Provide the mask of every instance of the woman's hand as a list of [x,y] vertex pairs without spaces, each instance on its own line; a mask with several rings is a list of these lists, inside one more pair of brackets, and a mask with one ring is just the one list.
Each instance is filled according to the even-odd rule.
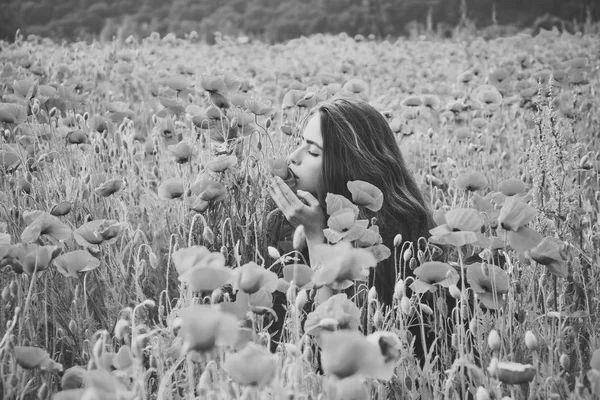
[[[311,238],[321,238],[323,235],[322,231],[325,227],[325,214],[319,202],[311,193],[299,190],[296,195],[279,176],[275,176],[272,181],[272,184],[269,188],[269,192],[278,207],[283,213],[287,220],[294,226],[303,225],[308,241]],[[298,196],[304,200],[306,204],[299,199]]]

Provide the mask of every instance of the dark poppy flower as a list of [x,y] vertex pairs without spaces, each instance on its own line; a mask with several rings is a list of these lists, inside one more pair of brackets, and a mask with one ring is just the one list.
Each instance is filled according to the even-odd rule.
[[234,167],[237,163],[237,157],[233,154],[229,155],[222,155],[215,158],[206,164],[206,168],[216,173],[220,173],[225,172],[230,169]]
[[275,377],[278,366],[278,356],[272,353],[264,347],[250,341],[242,350],[235,353],[227,353],[223,364],[223,368],[235,382],[241,385],[259,386],[267,384]]
[[121,228],[121,224],[115,220],[106,220],[96,220],[85,223],[73,232],[74,238],[78,244],[84,247],[88,247],[106,244],[111,244],[117,241]]
[[239,326],[237,318],[230,314],[221,311],[208,305],[201,305],[195,304],[179,310],[178,317],[181,322],[179,330],[179,335],[183,341],[183,347],[182,351],[186,353],[190,351],[207,352],[211,351],[217,346],[223,346],[234,345],[237,340]]
[[456,179],[456,187],[462,190],[473,191],[484,189],[488,184],[488,180],[483,173],[476,171],[471,171],[459,175]]
[[176,163],[183,164],[189,161],[192,154],[193,149],[189,142],[180,142],[175,145],[169,145],[167,148],[169,152],[174,155]]
[[467,281],[479,299],[487,308],[494,309],[502,308],[505,303],[502,295],[508,292],[510,285],[510,280],[508,274],[501,268],[493,264],[481,263],[475,263],[467,266]]
[[102,197],[108,197],[124,188],[126,184],[124,180],[119,178],[113,178],[106,181],[96,188],[94,191],[96,194]]
[[473,137],[473,134],[470,128],[465,126],[466,127],[459,127],[454,130],[453,134],[458,140],[462,140],[469,139]]
[[414,272],[416,278],[410,286],[413,291],[417,293],[424,293],[428,291],[435,292],[437,289],[436,285],[447,287],[454,285],[458,282],[459,278],[458,272],[448,264],[441,262],[431,261],[424,263],[415,269]]
[[506,230],[516,231],[520,228],[527,224],[535,217],[536,213],[535,209],[521,198],[517,196],[511,196],[505,200],[498,217],[498,222],[501,227]]
[[540,264],[546,266],[548,272],[560,277],[566,278],[568,274],[566,244],[559,239],[552,237],[545,237],[539,244],[530,250],[530,257]]
[[160,198],[167,200],[178,198],[182,196],[185,193],[183,179],[175,177],[164,180],[159,186],[158,189],[158,194]]
[[57,240],[65,241],[69,239],[72,232],[70,228],[56,217],[48,213],[41,211],[27,211],[22,215],[27,226],[23,231],[21,237],[21,241],[24,243],[29,243],[37,241],[40,236],[45,235],[50,236]]
[[[522,226],[517,231],[509,230],[501,230],[501,228],[498,228],[498,233],[500,237],[504,238],[513,249],[520,253],[525,253],[525,252],[534,248],[543,240],[543,236],[536,231],[527,227]],[[500,236],[502,232],[504,232],[504,236]]]
[[56,266],[58,271],[66,277],[73,277],[78,278],[78,273],[90,271],[100,266],[100,260],[92,256],[88,251],[82,250],[75,250],[61,255],[54,260],[54,265]]
[[359,206],[363,206],[372,211],[376,212],[380,210],[383,204],[383,194],[381,190],[374,185],[364,181],[356,180],[347,182],[347,187],[352,195],[352,201]]

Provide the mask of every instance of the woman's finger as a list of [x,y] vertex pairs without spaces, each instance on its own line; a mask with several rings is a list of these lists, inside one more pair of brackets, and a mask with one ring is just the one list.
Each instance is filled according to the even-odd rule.
[[295,203],[299,202],[299,200],[297,196],[281,178],[276,176],[274,179],[275,180],[275,184],[274,186],[279,189],[279,190],[291,205],[298,205]]
[[308,192],[301,190],[297,190],[296,194],[303,199],[304,199],[309,207],[313,207],[320,206],[318,199],[317,199],[309,192]]

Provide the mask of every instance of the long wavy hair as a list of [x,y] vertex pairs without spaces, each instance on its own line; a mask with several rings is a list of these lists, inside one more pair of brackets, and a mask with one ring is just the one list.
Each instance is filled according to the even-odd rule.
[[327,193],[339,194],[351,199],[351,195],[347,187],[347,181],[360,180],[368,182],[378,187],[383,193],[384,200],[381,210],[375,213],[362,209],[363,218],[376,217],[381,230],[394,235],[400,233],[405,241],[409,241],[416,245],[419,237],[429,237],[429,230],[433,225],[431,214],[422,194],[411,172],[408,168],[392,130],[383,115],[366,102],[344,98],[337,98],[319,104],[311,110],[310,115],[318,112],[321,117],[320,126],[323,139],[323,155],[322,178],[317,197],[323,206]]

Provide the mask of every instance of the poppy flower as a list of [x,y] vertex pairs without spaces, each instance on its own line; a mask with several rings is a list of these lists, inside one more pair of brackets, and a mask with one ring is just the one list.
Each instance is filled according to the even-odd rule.
[[543,236],[536,231],[527,227],[520,227],[517,231],[502,231],[498,227],[499,233],[504,232],[504,238],[508,243],[511,247],[519,253],[523,253],[534,248],[543,240]]
[[408,107],[418,107],[422,105],[422,102],[421,97],[417,96],[410,96],[401,101],[401,105]]
[[217,94],[223,96],[227,96],[229,91],[228,87],[222,77],[218,76],[202,75],[200,80],[200,84],[203,89],[211,94]]
[[477,210],[472,208],[459,208],[448,211],[444,215],[446,223],[430,230],[432,236],[431,241],[441,244],[448,244],[460,247],[469,244],[476,243],[478,239],[477,233],[481,232],[483,225],[483,220]]
[[356,78],[353,78],[349,80],[343,85],[343,89],[344,89],[349,92],[355,94],[366,92],[368,89],[368,85],[364,80]]
[[473,134],[470,128],[465,126],[466,127],[459,127],[454,130],[453,134],[458,140],[462,140],[469,139],[473,137]]
[[480,105],[484,107],[486,106],[495,108],[500,106],[502,103],[502,96],[498,90],[494,86],[490,85],[480,85],[471,92],[470,97],[475,103]]
[[175,177],[164,180],[159,186],[158,189],[158,194],[160,198],[167,200],[178,198],[182,196],[185,193],[183,179]]
[[467,281],[476,294],[478,299],[489,309],[498,309],[504,307],[505,301],[501,296],[508,292],[510,285],[510,280],[508,274],[501,268],[493,264],[481,263],[475,263],[467,266]]
[[489,84],[493,85],[497,88],[505,87],[511,75],[506,69],[502,68],[496,68],[489,74],[488,79]]
[[517,196],[511,196],[506,199],[503,204],[498,217],[498,222],[501,227],[506,230],[516,231],[520,228],[527,224],[535,217],[536,213],[535,209],[521,198]]
[[513,196],[517,194],[523,193],[526,189],[525,183],[521,180],[517,178],[509,178],[511,179],[506,179],[502,181],[498,184],[498,188],[503,195],[507,196]]
[[288,285],[283,285],[287,291],[287,288],[292,281],[297,286],[299,290],[309,290],[313,288],[312,280],[314,273],[313,269],[309,266],[304,264],[290,264],[283,266],[283,278],[280,278],[280,282],[282,280]]
[[27,226],[23,231],[21,235],[21,241],[24,243],[31,243],[37,241],[40,236],[45,235],[50,236],[59,241],[67,241],[71,236],[72,232],[70,228],[56,217],[46,212],[35,210],[37,211],[27,211],[22,215]]
[[39,272],[47,269],[53,259],[57,257],[63,250],[57,246],[43,246],[35,244],[19,244],[16,255],[24,273],[31,275],[35,272]]
[[559,239],[552,237],[545,237],[539,244],[530,250],[530,257],[538,263],[546,266],[548,272],[560,277],[566,278],[568,274],[568,268],[566,264],[567,253],[566,250],[566,244]]
[[323,392],[327,395],[326,399],[337,400],[370,400],[371,398],[370,394],[364,382],[364,378],[360,376],[352,376],[342,379],[334,378],[324,379],[323,384]]
[[439,109],[440,105],[441,105],[441,101],[438,96],[437,96],[433,94],[424,94],[422,98],[422,102],[425,107],[435,110]]
[[73,236],[78,244],[84,247],[88,247],[106,244],[111,244],[115,243],[120,232],[121,224],[115,220],[96,220],[85,223],[73,232]]
[[435,292],[437,289],[436,285],[447,287],[454,285],[458,282],[459,276],[456,270],[447,263],[431,261],[422,264],[413,271],[416,278],[410,286],[413,291],[417,293],[424,293],[428,291]]
[[304,99],[306,94],[307,94],[305,90],[300,90],[292,89],[287,92],[282,100],[281,106],[283,110],[290,108],[296,107],[300,101]]
[[119,191],[126,186],[125,180],[118,178],[113,178],[106,181],[94,190],[95,193],[102,197],[108,197],[115,193]]
[[[233,282],[233,271],[229,268],[217,262],[212,262],[208,263],[200,262],[187,269],[179,274],[179,280],[188,284],[188,287],[194,292],[211,292],[214,290]],[[220,253],[212,253],[221,255]]]
[[172,76],[167,79],[166,83],[168,87],[178,92],[180,92],[190,87],[190,85],[189,81],[185,78],[181,76]]
[[225,172],[229,169],[234,167],[237,163],[237,157],[232,154],[230,155],[221,155],[212,160],[208,164],[207,162],[206,168],[216,173],[220,173]]
[[264,347],[250,341],[242,350],[235,353],[227,353],[223,364],[223,368],[230,376],[235,381],[241,385],[261,386],[269,383],[274,377],[278,368],[278,356],[272,353]]
[[18,155],[12,151],[8,151],[0,150],[0,170],[4,170],[6,172],[11,172],[15,171],[18,167],[20,165],[21,161]]
[[471,171],[459,175],[456,179],[456,187],[462,190],[473,191],[484,189],[488,184],[488,180],[483,173],[476,171]]
[[321,363],[324,372],[342,379],[357,376],[386,380],[392,379],[396,363],[399,359],[401,344],[396,335],[390,332],[377,332],[366,337],[356,330],[342,330],[334,332],[322,332],[321,337]]
[[263,289],[261,289],[254,293],[250,294],[243,291],[238,291],[236,294],[236,298],[234,302],[222,302],[217,304],[217,308],[222,311],[230,314],[234,316],[239,320],[244,320],[246,317],[249,311],[255,312],[258,314],[263,314],[266,312],[272,312],[273,302],[273,297],[271,293]]
[[349,287],[353,284],[352,280],[366,280],[370,267],[375,267],[377,263],[373,254],[365,249],[355,248],[347,241],[341,241],[334,245],[322,244],[315,246],[314,251],[314,260],[317,268],[313,278],[316,289],[326,285],[336,290],[343,290]]
[[475,75],[470,71],[466,71],[462,73],[457,77],[457,82],[460,83],[467,84],[475,79]]
[[119,349],[113,358],[112,365],[118,370],[122,371],[127,369],[133,365],[133,355],[130,346],[126,345],[122,345]]
[[170,153],[175,157],[175,161],[180,164],[183,164],[189,161],[192,154],[193,147],[187,142],[180,142],[175,145],[169,145],[167,148]]
[[2,260],[8,253],[11,247],[11,236],[8,234],[4,232],[0,232],[0,260]]
[[345,294],[341,293],[332,296],[317,306],[312,312],[308,314],[304,325],[304,329],[306,333],[314,336],[318,336],[322,330],[330,329],[330,321],[334,321],[336,329],[341,330],[345,329],[354,330],[358,330],[361,314],[359,309]]
[[14,346],[14,353],[15,359],[18,365],[25,369],[31,369],[40,368],[43,370],[53,370],[57,372],[62,371],[62,365],[59,364],[50,359],[49,354],[43,349],[37,347],[27,346]]
[[511,385],[519,385],[532,381],[536,374],[536,369],[530,364],[524,364],[513,362],[506,362],[500,361],[492,368],[488,368],[488,370],[492,376],[500,381],[500,382]]
[[380,210],[383,204],[383,194],[381,190],[371,183],[359,180],[347,182],[347,187],[352,195],[352,201],[359,206],[363,206],[372,211],[376,212]]
[[61,379],[61,388],[64,390],[76,389],[82,386],[83,382],[83,378],[87,371],[83,367],[79,366],[74,366],[64,371],[63,375]]
[[262,103],[255,99],[249,99],[251,100],[246,100],[244,103],[245,107],[253,114],[257,116],[258,116],[270,114],[275,110],[270,105]]
[[23,105],[15,103],[0,103],[0,122],[11,124],[19,124],[24,123],[27,119],[27,109]]
[[270,293],[276,290],[278,281],[277,276],[274,272],[267,270],[254,262],[249,262],[233,270],[234,276],[233,287],[249,294],[254,293],[262,289]]
[[183,341],[183,352],[195,351],[202,352],[208,352],[218,346],[234,345],[237,339],[239,326],[237,318],[230,314],[222,312],[208,305],[203,305],[195,304],[179,310],[178,317],[181,321],[179,331],[179,335]]
[[193,268],[199,268],[220,267],[225,265],[225,257],[219,252],[212,252],[203,246],[193,246],[185,248],[181,248],[173,253],[173,262],[178,273],[180,275]]
[[235,107],[245,107],[246,105],[246,101],[250,100],[250,96],[246,93],[238,92],[239,93],[235,93],[230,96],[230,103]]
[[162,106],[165,107],[164,109],[159,111],[157,115],[164,116],[168,114],[167,111],[174,115],[179,115],[185,112],[186,108],[182,101],[175,99],[170,98],[161,96],[158,96],[159,101]]
[[213,202],[225,200],[227,193],[225,186],[219,182],[209,179],[202,178],[198,180],[194,183],[190,189],[192,193],[198,196],[198,198],[208,202],[213,201]]
[[61,255],[54,260],[54,264],[57,268],[58,271],[66,277],[72,276],[70,277],[78,278],[78,273],[90,271],[100,266],[100,260],[94,257],[88,252],[84,250],[76,250],[71,252]]

